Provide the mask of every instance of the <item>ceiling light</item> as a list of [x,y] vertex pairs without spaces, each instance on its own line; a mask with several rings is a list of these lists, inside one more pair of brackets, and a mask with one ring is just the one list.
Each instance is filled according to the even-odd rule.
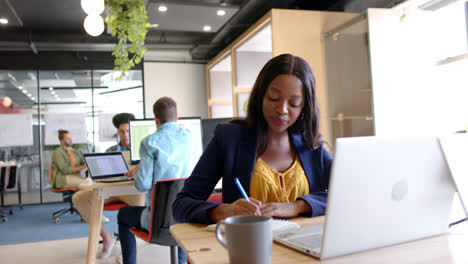
[[26,94],[30,97],[33,96],[29,93]]
[[55,92],[56,91],[51,91],[51,95],[52,93],[54,96]]
[[23,87],[20,85],[19,84],[18,89],[22,90]]
[[60,98],[56,98],[57,102],[58,101],[62,100]]
[[31,101],[32,99],[34,102],[35,98],[36,97],[31,97]]
[[51,91],[55,89],[53,87],[49,87],[49,91],[50,89]]
[[96,14],[98,15],[102,13],[103,12],[105,7],[104,0],[81,0],[81,6],[85,13],[89,15]]
[[26,90],[22,90],[23,93],[26,94],[27,94],[27,91]]
[[166,12],[168,8],[166,8],[168,7],[164,5],[160,5],[158,8],[159,12]]
[[84,22],[84,26],[85,30],[89,35],[94,36],[99,36],[104,30],[104,23],[103,19],[100,15],[94,14],[93,15],[89,15],[85,18]]
[[152,24],[152,27],[157,28],[155,27],[159,27],[159,24]]
[[222,10],[218,10],[217,13],[218,16],[223,16],[227,13],[225,11],[221,9]]
[[0,24],[8,24],[8,19],[2,17],[1,19],[0,17]]
[[3,99],[2,103],[4,107],[9,107],[11,105],[12,101],[10,97],[6,96],[3,98]]
[[57,94],[53,95],[57,98],[59,97]]
[[203,28],[204,31],[210,31],[211,30],[211,26],[207,25],[206,24]]

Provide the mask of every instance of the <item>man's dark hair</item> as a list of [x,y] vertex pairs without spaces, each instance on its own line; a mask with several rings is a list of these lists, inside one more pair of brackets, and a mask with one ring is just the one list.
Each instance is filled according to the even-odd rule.
[[174,121],[178,120],[177,119],[177,107],[176,103],[172,98],[166,97],[162,97],[155,102],[153,106],[153,112],[155,117],[162,123]]
[[112,119],[112,121],[115,127],[118,129],[121,124],[128,124],[129,122],[129,120],[134,120],[135,118],[135,116],[133,114],[129,113],[122,113],[115,115]]
[[59,128],[58,133],[59,140],[63,140],[64,136],[69,133],[69,131],[61,129],[60,130]]

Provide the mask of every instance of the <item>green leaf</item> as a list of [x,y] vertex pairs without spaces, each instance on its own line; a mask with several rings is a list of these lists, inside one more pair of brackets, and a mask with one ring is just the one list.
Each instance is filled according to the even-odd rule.
[[[130,70],[136,64],[140,63],[146,50],[144,46],[144,42],[148,29],[151,25],[147,22],[147,13],[145,7],[144,0],[106,0],[106,4],[108,8],[108,13],[105,21],[109,26],[112,36],[117,36],[119,40],[117,44],[114,47],[112,54],[115,58],[114,63],[114,70],[121,71],[121,75],[116,79],[119,80],[125,76],[126,72]],[[129,40],[131,43],[130,47],[126,46]],[[129,59],[129,53],[133,55]]]

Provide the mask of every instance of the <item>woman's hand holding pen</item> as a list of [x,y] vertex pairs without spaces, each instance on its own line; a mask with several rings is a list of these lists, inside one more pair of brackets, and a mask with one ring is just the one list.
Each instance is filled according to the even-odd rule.
[[241,215],[261,215],[260,208],[263,204],[261,202],[252,198],[248,199],[251,201],[247,201],[246,199],[241,198],[230,204],[222,204],[216,207],[209,212],[209,216],[212,221],[217,222],[230,216]]

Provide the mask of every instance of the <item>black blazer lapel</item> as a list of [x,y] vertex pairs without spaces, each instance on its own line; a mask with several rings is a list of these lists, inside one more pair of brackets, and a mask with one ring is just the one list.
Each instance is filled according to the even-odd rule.
[[[257,135],[256,131],[253,129],[243,129],[240,142],[237,150],[232,178],[232,180],[237,177],[248,195],[250,194],[250,182],[253,172],[256,161]],[[239,197],[242,197],[239,191],[233,193],[238,193]]]

